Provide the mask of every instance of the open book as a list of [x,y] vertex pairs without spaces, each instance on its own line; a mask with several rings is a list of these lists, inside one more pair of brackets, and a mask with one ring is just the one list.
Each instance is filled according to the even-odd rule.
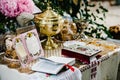
[[75,64],[75,58],[62,57],[54,56],[50,56],[52,57],[46,58],[57,63],[67,64],[71,65]]
[[34,64],[31,68],[33,71],[44,72],[42,73],[56,74],[60,72],[63,68],[65,64],[68,64],[73,65],[75,62],[75,58],[67,58],[61,57],[51,56],[53,57],[45,58],[40,58],[40,60]]

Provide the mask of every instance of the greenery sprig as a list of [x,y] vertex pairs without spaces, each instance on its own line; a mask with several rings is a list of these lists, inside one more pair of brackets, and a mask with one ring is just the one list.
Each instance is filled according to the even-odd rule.
[[[108,30],[104,24],[102,22],[101,24],[102,20],[104,22],[105,17],[106,19],[106,14],[108,11],[107,9],[103,7],[99,2],[99,4],[95,4],[90,2],[87,1],[89,0],[77,0],[77,2],[74,1],[76,0],[49,0],[51,1],[51,5],[55,11],[61,14],[62,16],[63,14],[63,12],[68,12],[66,13],[70,14],[73,19],[74,21],[74,19],[78,19],[79,21],[86,22],[89,24],[92,24],[93,26],[97,26],[96,30],[93,30],[93,31],[89,33],[85,32],[87,36],[88,35],[93,37],[92,34],[93,32],[94,34],[97,30],[98,29],[102,29],[105,33],[106,35],[107,33],[108,37],[112,37],[111,36]],[[47,5],[45,4],[49,1],[47,0],[38,0],[36,4],[38,7],[44,11]],[[101,38],[97,33],[96,34],[96,38]],[[93,12],[92,9],[95,9]],[[101,21],[101,22],[97,22],[100,21]],[[78,31],[80,31],[79,29]],[[99,16],[100,15],[102,16]]]
[[[90,24],[96,25],[96,26],[101,28],[102,26],[103,31],[110,37],[109,31],[108,31],[106,27],[103,23],[97,22],[99,20],[104,21],[105,17],[106,17],[106,13],[109,11],[100,4],[97,5],[92,3],[88,2],[88,0],[33,0],[36,6],[40,8],[43,11],[45,11],[47,6],[48,1],[49,1],[52,3],[50,4],[54,11],[58,12],[59,14],[63,15],[64,11],[65,12],[69,14],[70,14],[73,19],[79,19],[86,22]],[[7,29],[15,31],[16,27],[14,26],[16,21],[15,19],[6,18],[5,16],[0,13],[0,35],[2,32],[2,34],[6,32],[7,30]],[[12,25],[6,28],[4,26],[5,24]],[[96,8],[94,7],[99,6],[95,9],[97,10],[92,11],[91,9]],[[99,14],[102,14],[102,16],[99,16]],[[96,14],[93,13],[95,12]],[[90,32],[89,35],[91,34]]]

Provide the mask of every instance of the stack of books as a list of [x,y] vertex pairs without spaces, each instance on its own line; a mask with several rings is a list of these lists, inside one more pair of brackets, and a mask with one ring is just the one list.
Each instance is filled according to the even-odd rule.
[[89,64],[90,63],[92,58],[95,57],[98,53],[102,51],[102,49],[101,48],[90,44],[90,45],[85,44],[84,42],[76,41],[67,41],[62,45],[64,46],[62,50],[62,55],[75,58],[87,64]]

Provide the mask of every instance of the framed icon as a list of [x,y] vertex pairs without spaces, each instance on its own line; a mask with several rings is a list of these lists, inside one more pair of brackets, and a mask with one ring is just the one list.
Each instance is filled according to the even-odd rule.
[[24,41],[26,45],[26,47],[30,55],[33,59],[35,59],[39,57],[44,56],[44,54],[41,44],[40,40],[37,33],[36,29],[34,29],[32,30],[27,32],[23,34],[22,35],[24,39]]
[[32,29],[32,30],[22,33],[16,36],[13,40],[14,48],[22,65],[24,65],[24,66],[30,63],[40,57],[43,57],[44,56],[44,52],[42,47],[41,44],[40,40],[38,36],[37,30],[36,29]]
[[15,37],[13,41],[15,50],[17,55],[18,55],[18,57],[22,65],[23,66],[27,65],[30,61],[29,62],[30,59],[28,54],[25,48],[25,45],[24,45],[22,40],[20,36],[16,36],[18,37]]

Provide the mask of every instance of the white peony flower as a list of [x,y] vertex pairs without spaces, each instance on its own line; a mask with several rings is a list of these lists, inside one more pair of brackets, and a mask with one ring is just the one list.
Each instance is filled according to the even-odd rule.
[[97,25],[91,24],[90,24],[87,26],[93,29],[96,29],[97,27]]
[[69,14],[65,12],[64,11],[63,16],[70,17],[71,17],[70,14]]
[[91,33],[94,27],[92,26],[94,25],[89,24],[87,28],[88,29],[83,30],[86,32]]
[[100,34],[104,31],[101,29],[97,29],[97,33]]
[[100,38],[106,39],[108,36],[103,30],[100,35]]
[[90,33],[92,32],[92,28],[88,27],[90,28],[88,28],[83,31]]
[[93,33],[92,36],[94,38],[96,38],[96,33]]

